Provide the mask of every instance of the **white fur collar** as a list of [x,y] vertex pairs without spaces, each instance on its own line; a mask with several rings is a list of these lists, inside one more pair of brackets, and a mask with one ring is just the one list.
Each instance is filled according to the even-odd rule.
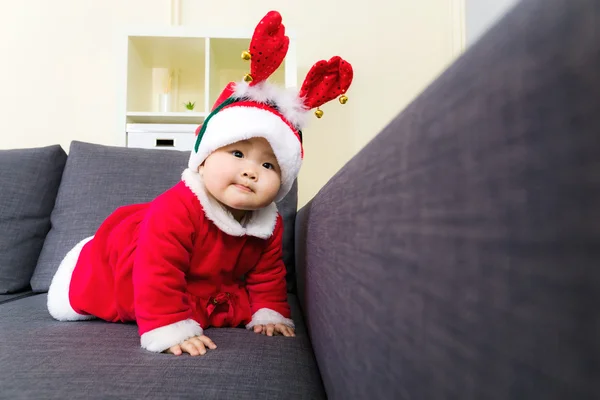
[[253,211],[249,219],[245,222],[244,226],[237,221],[228,210],[223,207],[220,203],[206,192],[205,186],[199,173],[187,168],[182,174],[182,179],[185,184],[196,196],[200,202],[204,210],[206,217],[210,220],[220,229],[224,232],[232,236],[241,236],[245,235],[254,236],[263,239],[269,238],[273,233],[277,220],[278,212],[275,202],[272,203],[264,209]]

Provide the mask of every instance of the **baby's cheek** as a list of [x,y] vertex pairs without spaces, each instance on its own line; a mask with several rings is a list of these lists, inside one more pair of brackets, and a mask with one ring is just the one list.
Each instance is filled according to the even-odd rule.
[[268,184],[266,189],[265,190],[268,196],[272,198],[276,197],[277,193],[278,193],[281,186],[280,180],[276,179],[271,179]]
[[213,184],[214,185],[218,185],[223,186],[227,184],[230,179],[230,176],[223,170],[225,169],[216,168],[206,172],[210,174],[210,176],[205,178],[206,179],[210,179],[210,180]]

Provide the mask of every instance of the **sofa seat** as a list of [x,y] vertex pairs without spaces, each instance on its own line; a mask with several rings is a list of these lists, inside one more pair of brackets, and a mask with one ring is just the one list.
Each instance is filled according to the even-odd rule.
[[206,333],[219,347],[203,356],[156,354],[140,348],[136,324],[114,324],[101,321],[59,322],[52,319],[46,308],[47,294],[40,294],[0,304],[0,384],[2,398],[142,398],[221,398],[225,399],[288,398],[320,399],[325,397],[324,391],[296,296],[290,295],[289,299],[297,329],[295,339],[279,336],[271,337],[255,334],[244,329],[208,329]]
[[26,290],[17,293],[1,294],[0,295],[0,304],[7,302],[12,301],[26,297],[36,294],[30,290]]

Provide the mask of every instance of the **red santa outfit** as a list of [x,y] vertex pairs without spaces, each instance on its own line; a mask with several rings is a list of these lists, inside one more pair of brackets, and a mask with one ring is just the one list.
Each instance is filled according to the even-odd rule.
[[105,220],[92,239],[83,245],[71,278],[67,299],[73,311],[62,314],[63,319],[77,319],[90,315],[112,322],[136,321],[138,325],[142,346],[152,351],[162,351],[192,336],[202,334],[202,328],[261,324],[281,322],[293,327],[287,300],[285,277],[286,271],[281,257],[283,224],[274,204],[253,214],[243,227],[206,193],[199,174],[187,168],[183,173],[181,182],[149,203],[125,206],[118,209]]
[[197,133],[197,141],[180,182],[151,202],[120,207],[103,222],[93,237],[84,239],[67,254],[55,274],[48,293],[48,310],[57,320],[81,320],[97,318],[112,322],[137,322],[142,347],[151,351],[161,352],[194,336],[201,335],[206,327],[243,326],[249,329],[257,324],[280,323],[293,327],[286,293],[285,266],[282,260],[283,221],[274,202],[263,209],[252,211],[241,224],[206,191],[197,167],[216,149],[250,137],[264,137],[270,144],[281,168],[281,186],[275,201],[281,200],[289,191],[299,171],[303,157],[301,129],[307,111],[332,99],[346,92],[352,79],[352,66],[338,57],[316,63],[310,71],[299,94],[288,92],[266,82],[267,77],[282,63],[289,42],[278,12],[270,12],[261,21],[253,35],[250,51],[243,53],[252,60],[251,71],[242,82],[229,84],[215,104],[211,113]]

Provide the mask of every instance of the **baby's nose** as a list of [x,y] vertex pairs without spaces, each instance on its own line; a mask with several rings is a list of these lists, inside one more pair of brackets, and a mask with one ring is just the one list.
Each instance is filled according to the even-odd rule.
[[246,170],[243,174],[243,176],[248,178],[252,180],[256,180],[257,175],[256,174],[254,171],[250,170]]

